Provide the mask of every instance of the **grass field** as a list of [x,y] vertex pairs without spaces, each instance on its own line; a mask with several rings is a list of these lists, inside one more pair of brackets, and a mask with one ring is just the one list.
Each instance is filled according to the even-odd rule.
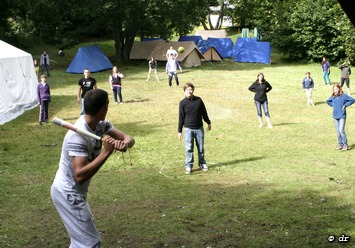
[[[217,63],[204,62],[201,67],[187,68],[179,76],[181,84],[191,82],[195,84],[195,95],[203,97],[212,123],[212,130],[205,135],[205,151],[209,172],[203,172],[196,169],[191,175],[184,175],[184,147],[177,137],[178,102],[185,96],[181,86],[169,88],[163,62],[158,65],[160,82],[155,81],[154,75],[147,83],[147,62],[133,62],[129,64],[117,64],[120,71],[126,75],[123,81],[123,105],[114,105],[108,82],[109,71],[91,74],[98,80],[98,87],[109,91],[111,103],[107,117],[116,127],[134,136],[137,142],[128,154],[113,154],[105,165],[93,179],[90,186],[89,200],[97,226],[101,233],[102,247],[311,247],[325,247],[354,246],[355,230],[354,183],[355,149],[348,151],[336,151],[337,140],[330,107],[324,102],[331,95],[331,87],[323,85],[320,64],[287,64],[273,54],[272,65],[234,63],[228,59]],[[67,131],[51,123],[40,126],[38,122],[38,108],[34,108],[7,124],[0,126],[0,182],[2,189],[0,199],[0,247],[69,247],[69,239],[62,223],[50,199],[49,190],[58,166],[62,140]],[[77,82],[82,75],[65,74],[65,70],[77,50],[68,50],[63,58],[55,56],[55,50],[46,49],[52,57],[52,75],[48,80],[51,87],[52,99],[50,106],[50,118],[57,116],[73,123],[78,117],[81,106],[76,102]],[[268,94],[270,113],[274,129],[259,128],[252,94],[247,88],[256,78],[258,72],[262,72],[274,89]],[[316,83],[314,94],[315,107],[307,107],[306,94],[302,91],[301,82],[306,71],[310,71]],[[355,148],[355,108],[349,107],[346,130],[350,147]],[[112,56],[113,50],[111,42],[105,42],[100,46],[108,56]],[[333,66],[331,77],[333,83],[338,83],[341,72]],[[337,240],[343,235],[351,237],[350,242],[342,243]],[[330,235],[335,235],[335,242],[327,241]],[[41,52],[39,48],[32,53],[39,57]]]

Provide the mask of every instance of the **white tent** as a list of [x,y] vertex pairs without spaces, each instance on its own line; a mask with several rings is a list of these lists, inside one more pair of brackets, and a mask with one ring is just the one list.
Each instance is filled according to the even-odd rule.
[[0,40],[0,94],[0,125],[10,121],[23,114],[25,110],[31,109],[37,106],[37,88],[38,80],[35,72],[32,55],[19,49]]

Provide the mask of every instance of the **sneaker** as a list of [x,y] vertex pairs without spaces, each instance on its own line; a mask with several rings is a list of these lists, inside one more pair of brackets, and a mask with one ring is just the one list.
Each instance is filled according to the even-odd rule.
[[344,145],[341,150],[344,151],[349,150],[347,145]]
[[344,148],[341,146],[339,146],[334,149],[338,150],[342,150]]
[[259,128],[262,128],[263,126],[263,124],[259,124]]
[[270,122],[268,125],[268,128],[271,128],[269,129],[273,128],[272,124]]
[[206,164],[199,164],[199,167],[204,171],[208,171],[208,168]]
[[185,172],[185,174],[191,174],[192,170],[192,168],[188,167],[186,167]]

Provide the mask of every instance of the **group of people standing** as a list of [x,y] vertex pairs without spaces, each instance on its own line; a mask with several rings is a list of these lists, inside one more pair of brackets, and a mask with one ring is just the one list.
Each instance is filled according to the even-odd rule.
[[[69,130],[64,137],[60,162],[50,192],[52,200],[70,236],[71,247],[100,247],[99,233],[94,222],[87,199],[88,190],[91,179],[100,169],[111,154],[118,151],[125,152],[134,145],[135,141],[133,137],[115,128],[112,123],[105,119],[108,111],[109,101],[108,93],[102,89],[98,89],[96,80],[91,76],[89,68],[83,70],[84,77],[78,81],[77,101],[81,104],[80,116],[74,125],[82,129],[102,137],[101,141],[86,137]],[[203,123],[207,123],[207,131],[211,130],[211,121],[208,115],[206,107],[201,97],[194,95],[195,87],[192,83],[186,83],[183,87],[185,97],[179,102],[178,121],[178,139],[182,140],[184,136],[185,156],[185,173],[190,175],[193,171],[194,160],[194,147],[196,143],[198,159],[198,166],[200,170],[205,171],[209,169],[205,158],[204,139],[205,132]],[[345,134],[346,108],[355,103],[355,99],[349,95],[343,93],[341,84],[335,84],[332,88],[332,94],[325,102],[333,108],[333,116],[338,138],[337,150],[346,150],[350,148]],[[255,81],[249,86],[248,90],[254,93],[254,101],[260,128],[263,128],[262,113],[263,109],[268,128],[273,128],[270,118],[267,93],[272,90],[272,86],[265,78],[264,73],[258,73]],[[41,74],[41,81],[38,85],[38,100],[40,104],[40,124],[48,121],[48,105],[51,100],[49,86],[46,82],[46,75]],[[108,79],[110,87],[113,92],[115,104],[123,103],[121,89],[124,76],[115,65]],[[166,71],[169,75],[169,86],[172,86],[172,77],[175,77],[177,86],[179,86],[177,75],[178,69],[182,70],[176,59],[178,54],[171,50],[167,55]],[[302,83],[308,98],[308,105],[314,105],[311,95],[315,84],[308,71]],[[157,64],[152,57],[149,63],[148,81],[152,71],[159,82],[156,72]],[[328,72],[330,67],[322,64],[322,68]],[[347,84],[349,89],[349,81],[344,80]],[[351,73],[349,67],[347,76]]]

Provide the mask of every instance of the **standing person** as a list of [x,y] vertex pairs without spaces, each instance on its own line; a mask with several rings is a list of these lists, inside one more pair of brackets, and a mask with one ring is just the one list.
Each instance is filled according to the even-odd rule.
[[176,83],[176,85],[179,86],[179,82],[177,72],[178,68],[182,74],[182,69],[179,63],[176,59],[172,53],[170,56],[170,58],[167,62],[166,67],[166,73],[168,73],[168,79],[169,87],[173,86],[172,85],[172,79],[174,76]]
[[348,95],[344,93],[343,94],[342,87],[337,84],[332,87],[332,95],[326,101],[326,102],[329,106],[333,107],[333,111],[332,115],[333,117],[338,139],[338,145],[337,150],[346,150],[351,149],[348,145],[348,143],[347,138],[345,133],[346,113],[346,108],[354,103],[355,103],[355,99]]
[[211,122],[208,116],[206,108],[201,98],[197,96],[194,96],[194,85],[191,83],[186,83],[183,88],[186,96],[179,104],[178,139],[181,140],[182,134],[182,129],[184,126],[184,135],[186,155],[185,170],[185,174],[191,174],[194,161],[194,140],[196,143],[198,154],[198,163],[200,168],[204,171],[208,170],[205,159],[204,148],[204,137],[203,120],[208,124],[207,130],[211,130]]
[[312,94],[314,87],[314,82],[310,75],[311,75],[310,72],[306,72],[306,77],[303,79],[302,84],[303,89],[306,93],[306,94],[308,101],[308,106],[310,106],[310,105],[314,106],[314,104],[312,98]]
[[96,81],[94,77],[93,79],[90,74],[90,70],[87,68],[85,68],[83,72],[84,76],[84,77],[79,80],[78,84],[79,86],[77,95],[77,99],[78,103],[81,103],[81,111],[80,115],[84,115],[85,111],[84,110],[84,97],[87,92],[93,89],[96,89],[97,87]]
[[45,75],[41,75],[40,79],[41,79],[40,83],[38,83],[37,88],[37,100],[39,104],[40,108],[39,117],[39,123],[41,126],[43,122],[46,122],[47,123],[49,119],[48,108],[49,110],[49,104],[51,101],[50,87],[46,81],[46,77]]
[[36,60],[35,58],[34,63],[35,70],[37,77],[38,80],[39,72],[39,66],[37,58]]
[[46,52],[46,50],[44,50],[42,54],[40,59],[41,71],[41,75],[45,74],[44,73],[44,69],[46,69],[47,75],[49,78],[50,76],[50,72],[49,68],[50,64],[50,60],[49,56]]
[[322,62],[322,67],[324,83],[326,85],[331,85],[330,74],[330,64],[328,60],[327,61],[326,57],[323,57]]
[[151,73],[154,72],[155,76],[158,82],[159,80],[157,73],[157,62],[152,56],[148,63],[149,69],[148,76],[146,81],[149,81]]
[[340,86],[343,87],[344,83],[345,82],[347,86],[348,90],[348,94],[350,95],[350,80],[349,76],[351,75],[351,69],[349,65],[345,62],[338,67],[340,70],[341,68],[341,75]]
[[123,104],[121,91],[122,87],[121,79],[125,77],[124,76],[120,71],[119,73],[117,66],[114,66],[112,70],[112,74],[109,76],[109,80],[110,86],[113,91],[113,93],[115,104],[118,104],[117,94],[118,95],[120,102],[120,104]]
[[88,203],[87,196],[89,185],[92,178],[100,169],[113,152],[119,151],[124,152],[134,145],[135,141],[131,136],[115,128],[109,121],[105,119],[108,109],[109,102],[108,93],[100,89],[94,89],[85,94],[85,115],[79,117],[74,125],[84,130],[100,136],[104,135],[103,140],[98,140],[84,136],[76,132],[69,130],[66,134],[63,142],[61,156],[58,169],[51,187],[51,197],[56,209],[59,214],[70,237],[70,247],[100,247],[100,237],[95,225],[93,217]]
[[268,107],[268,103],[267,94],[272,88],[272,86],[265,80],[264,75],[263,73],[259,73],[256,80],[249,88],[250,91],[255,93],[254,99],[258,117],[259,121],[259,128],[262,128],[263,124],[262,119],[262,113],[261,106],[263,106],[264,112],[268,125],[269,129],[273,127],[271,123],[270,118]]
[[170,46],[170,47],[167,51],[166,56],[167,60],[169,60],[171,56],[172,54],[175,59],[178,57],[178,53],[177,52],[173,47],[174,46]]

